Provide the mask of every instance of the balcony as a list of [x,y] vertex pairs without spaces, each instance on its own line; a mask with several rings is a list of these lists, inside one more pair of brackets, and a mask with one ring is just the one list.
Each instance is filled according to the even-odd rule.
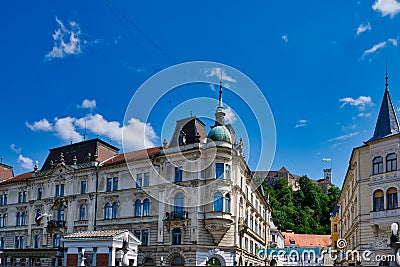
[[187,211],[174,211],[170,212],[166,212],[166,215],[165,220],[169,221],[178,220],[184,220],[188,219],[188,215]]
[[223,212],[216,212],[212,211],[214,212],[206,212],[205,215],[205,219],[204,221],[206,230],[212,235],[215,245],[219,244],[226,233],[230,228],[233,223],[233,221],[231,213]]
[[66,227],[66,221],[62,220],[50,220],[49,222],[48,220],[47,227],[49,229],[62,228]]
[[[371,211],[370,216],[371,221],[369,222],[372,224],[376,224],[382,220],[379,219],[385,219],[387,220],[388,218],[400,216],[400,208],[396,208],[396,209],[383,210],[379,211]],[[392,219],[390,219],[390,221],[395,221]]]

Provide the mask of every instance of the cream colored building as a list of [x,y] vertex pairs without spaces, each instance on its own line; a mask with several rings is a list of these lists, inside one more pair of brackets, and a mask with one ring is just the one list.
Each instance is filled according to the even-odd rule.
[[[266,261],[257,255],[260,248],[265,248],[270,240],[270,208],[260,188],[256,188],[252,180],[252,174],[244,158],[242,141],[237,142],[231,125],[225,125],[222,101],[222,88],[220,88],[220,96],[214,125],[207,135],[204,122],[195,117],[179,120],[170,143],[164,142],[163,146],[119,154],[117,148],[99,139],[95,139],[52,149],[41,169],[35,166],[35,170],[4,181],[0,184],[0,248],[4,251],[1,255],[3,262],[17,264],[68,265],[67,252],[63,246],[63,237],[76,232],[127,229],[141,241],[138,254],[138,265],[265,265]],[[97,247],[84,249],[91,252],[90,258],[96,258]],[[115,251],[110,248],[110,258],[114,259]],[[119,265],[115,259],[112,264]]]
[[[338,204],[340,208],[339,232],[340,238],[345,239],[347,244],[342,251],[357,250],[361,257],[345,257],[341,259],[342,263],[347,264],[360,262],[364,265],[388,264],[382,259],[381,255],[391,255],[392,251],[388,246],[391,233],[390,229],[391,223],[400,221],[400,210],[398,206],[398,192],[400,188],[400,173],[398,169],[398,160],[400,140],[399,125],[395,109],[392,102],[388,88],[387,76],[386,78],[386,87],[373,136],[361,146],[353,149]],[[360,255],[366,251],[372,254],[366,258]]]

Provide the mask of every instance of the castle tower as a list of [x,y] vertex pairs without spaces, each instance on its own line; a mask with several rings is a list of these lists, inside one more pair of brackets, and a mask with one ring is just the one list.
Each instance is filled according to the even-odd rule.
[[324,172],[324,179],[325,179],[331,183],[332,182],[331,178],[332,180],[332,170],[330,167],[329,169],[325,169],[323,170]]

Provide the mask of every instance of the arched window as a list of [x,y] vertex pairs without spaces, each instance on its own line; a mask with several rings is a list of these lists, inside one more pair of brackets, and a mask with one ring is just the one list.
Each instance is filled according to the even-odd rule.
[[118,214],[118,203],[116,202],[114,202],[112,206],[112,219],[116,219]]
[[145,258],[143,265],[146,266],[155,266],[154,260],[151,258]]
[[230,213],[230,209],[231,203],[230,205],[231,201],[230,197],[229,193],[225,195],[225,202],[224,211],[228,213]]
[[106,203],[104,209],[104,219],[111,219],[111,207],[110,203]]
[[373,160],[373,174],[376,175],[374,174],[379,174],[383,173],[383,159],[380,155],[379,157],[375,157]]
[[394,153],[390,153],[392,154],[388,154],[386,158],[386,172],[394,171],[397,170],[397,155]]
[[184,209],[184,194],[182,193],[177,193],[174,198],[174,211],[177,213],[183,213]]
[[376,211],[384,210],[384,194],[382,190],[376,190],[373,195],[373,210]]
[[223,197],[222,193],[218,192],[217,191],[214,195],[214,211],[222,212],[223,210]]
[[172,245],[179,245],[181,244],[182,234],[181,229],[179,228],[174,228],[172,231]]
[[173,260],[171,262],[171,266],[184,266],[184,259],[181,257],[180,256],[173,258]]
[[397,189],[393,187],[392,187],[388,189],[387,194],[387,209],[394,209],[398,207],[397,193]]
[[142,207],[141,208],[142,203],[141,205],[141,200],[138,199],[135,201],[135,205],[134,216],[137,217],[141,216],[141,209]]
[[146,198],[143,202],[143,216],[150,216],[150,200]]
[[63,205],[59,207],[58,212],[58,217],[57,215],[58,221],[64,221],[64,214],[65,208]]
[[79,220],[85,220],[86,206],[87,205],[83,204],[80,206],[79,213]]

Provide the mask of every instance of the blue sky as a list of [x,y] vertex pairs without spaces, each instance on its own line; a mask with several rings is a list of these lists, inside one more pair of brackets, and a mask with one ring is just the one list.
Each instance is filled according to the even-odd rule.
[[[121,131],[125,112],[132,96],[142,83],[161,70],[179,63],[200,60],[219,62],[233,67],[245,74],[260,88],[269,104],[275,120],[277,141],[273,170],[284,166],[295,174],[305,174],[315,179],[322,178],[322,169],[331,165],[321,161],[325,157],[332,158],[333,182],[341,186],[352,148],[360,145],[372,136],[384,90],[385,66],[387,61],[391,94],[395,107],[400,107],[400,56],[398,50],[400,3],[395,0],[359,1],[340,0],[336,1],[254,1],[250,4],[227,1],[177,2],[164,2],[103,0],[99,1],[8,1],[0,10],[1,35],[0,52],[0,75],[2,83],[0,155],[5,163],[13,166],[16,174],[30,170],[37,159],[41,167],[50,148],[81,140],[86,119],[88,138],[99,137],[121,148]],[[147,124],[148,129],[147,142],[159,145],[166,134],[162,134],[162,125],[168,113],[185,100],[187,92],[193,92],[196,97],[218,98],[216,90],[207,85],[194,85],[160,101]],[[249,134],[249,140],[253,140],[252,122],[246,123],[247,114],[233,94],[234,86],[231,92],[227,91],[224,101],[229,106],[238,106],[230,116],[234,126],[239,128],[242,119]],[[210,107],[209,115],[196,110],[200,106],[192,105],[185,116],[191,114],[212,117],[216,106]],[[227,72],[223,82],[228,86],[235,85],[235,76]],[[131,124],[133,133],[146,122],[136,118]]]

